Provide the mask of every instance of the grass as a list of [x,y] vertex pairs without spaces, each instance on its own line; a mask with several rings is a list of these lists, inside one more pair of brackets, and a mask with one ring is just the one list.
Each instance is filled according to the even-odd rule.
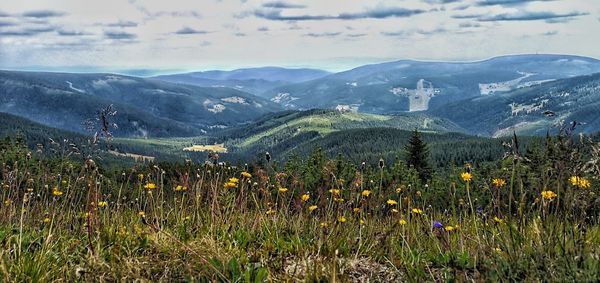
[[192,145],[191,147],[187,147],[183,148],[183,151],[206,152],[212,152],[223,153],[227,152],[227,148],[223,146],[225,145],[223,144],[215,144],[213,145]]
[[[563,281],[590,282],[600,278],[600,229],[597,207],[599,188],[593,174],[579,171],[579,164],[588,164],[594,157],[563,158],[536,171],[520,159],[500,163],[496,169],[464,167],[424,183],[415,178],[415,171],[399,163],[384,168],[370,167],[362,169],[349,162],[331,161],[315,155],[300,164],[240,167],[166,163],[132,167],[114,173],[104,172],[91,160],[46,159],[18,146],[5,146],[1,155],[0,258],[0,282],[29,282],[90,281],[98,282],[133,281],[263,282],[268,281],[392,282],[397,281]],[[558,196],[544,198],[541,190],[553,190]],[[503,185],[495,186],[491,179],[504,179]],[[570,177],[575,174],[583,176],[572,183]],[[469,181],[464,176],[468,171],[473,178]],[[535,185],[538,176],[543,187]],[[553,167],[551,176],[544,173]]]

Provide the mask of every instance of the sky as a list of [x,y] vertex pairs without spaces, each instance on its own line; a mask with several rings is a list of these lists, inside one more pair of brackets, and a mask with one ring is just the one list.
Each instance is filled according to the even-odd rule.
[[350,0],[278,1],[231,0],[110,0],[94,1],[72,0],[1,0],[0,11],[0,69],[83,71],[116,71],[143,75],[152,73],[265,66],[310,67],[339,71],[365,64],[402,59],[446,61],[474,61],[501,55],[531,53],[571,54],[600,58],[600,0],[400,0],[378,1]]

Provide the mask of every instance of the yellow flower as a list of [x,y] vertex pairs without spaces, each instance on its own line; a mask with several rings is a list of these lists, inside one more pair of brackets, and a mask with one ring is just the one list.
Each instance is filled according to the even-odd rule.
[[226,189],[233,188],[237,187],[237,184],[232,182],[228,182],[224,184],[224,188]]
[[310,195],[306,193],[301,196],[301,200],[304,202],[308,201],[310,199]]
[[139,175],[138,173],[138,178],[140,181],[144,179],[144,174],[140,173]]
[[148,183],[143,187],[148,190],[156,189],[157,185],[156,187],[156,184],[152,183]]
[[308,210],[311,212],[317,209],[319,207],[316,205],[312,205],[308,207]]
[[400,219],[399,222],[400,225],[406,225],[407,223],[408,222],[404,219]]
[[246,178],[250,178],[253,176],[248,172],[243,172],[241,173],[242,177]]
[[356,213],[360,213],[360,208],[353,208],[353,212]]
[[396,201],[392,199],[388,199],[387,202],[388,205],[396,205],[398,204],[397,201]]
[[57,189],[59,188],[53,188],[52,193],[53,196],[59,197],[63,195],[63,192],[59,190]]
[[51,220],[51,219],[47,217],[43,219],[44,224],[45,223],[49,223]]
[[504,223],[504,220],[496,216],[492,219],[497,223],[500,224]]
[[589,188],[591,184],[589,180],[583,177],[575,176],[573,176],[569,178],[571,184],[580,188],[585,189]]
[[362,196],[365,197],[369,197],[371,195],[371,191],[369,190],[363,190],[361,193]]
[[342,198],[334,198],[334,201],[337,202],[341,203],[345,200]]
[[9,199],[5,200],[4,203],[5,205],[9,205],[12,204],[12,201]]
[[32,188],[27,188],[27,190],[25,190],[29,193],[31,193],[35,190]]
[[320,225],[321,228],[327,228],[328,227],[328,223],[326,222],[321,222]]
[[339,195],[341,192],[341,190],[339,189],[330,189],[329,192],[334,195]]
[[394,208],[395,209],[390,210],[394,213],[398,213],[399,211],[398,210]]
[[238,180],[240,179],[233,177],[229,179],[229,182],[233,183],[237,183],[236,184],[240,181]]
[[345,223],[346,222],[346,218],[344,216],[340,216],[339,215],[338,220],[340,223]]
[[492,183],[496,188],[500,188],[506,185],[506,181],[504,179],[496,178],[497,179],[493,179]]
[[501,253],[502,251],[502,249],[498,247],[494,248],[494,249],[497,253]]
[[399,188],[396,188],[395,192],[396,190],[396,193],[401,193],[402,192],[402,188],[401,187],[397,187]]
[[469,183],[467,182],[471,182],[473,177],[471,173],[467,172],[463,172],[462,174],[461,172],[461,177],[463,181]]
[[106,207],[108,204],[108,202],[106,201],[99,201],[98,203],[98,207]]
[[447,226],[444,228],[447,232],[451,232],[454,231],[455,228],[452,226]]
[[143,211],[139,211],[138,214],[138,216],[143,217],[145,217],[145,212]]
[[275,210],[274,210],[270,208],[266,211],[267,216],[268,215],[271,215],[275,213]]
[[187,187],[179,185],[175,188],[175,191],[186,191],[187,189]]
[[411,212],[415,214],[423,214],[423,210],[417,208],[413,208],[412,210],[411,208]]
[[551,200],[557,197],[558,195],[552,191],[546,190],[548,191],[542,191],[541,194],[542,198],[547,200]]
[[285,193],[289,190],[288,189],[284,187],[280,187],[278,191],[281,193]]
[[364,225],[365,223],[366,222],[362,219],[360,219],[359,222],[359,224]]

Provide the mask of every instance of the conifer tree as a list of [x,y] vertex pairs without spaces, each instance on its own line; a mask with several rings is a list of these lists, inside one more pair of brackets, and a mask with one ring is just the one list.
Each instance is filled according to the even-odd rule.
[[415,129],[408,143],[405,147],[407,162],[408,165],[413,167],[418,173],[419,177],[422,181],[426,181],[430,178],[432,173],[432,169],[429,163],[429,149],[427,144],[423,140],[419,131]]

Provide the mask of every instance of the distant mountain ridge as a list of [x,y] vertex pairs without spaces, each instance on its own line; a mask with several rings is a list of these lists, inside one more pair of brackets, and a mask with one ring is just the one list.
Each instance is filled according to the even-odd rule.
[[229,71],[216,70],[164,75],[152,77],[154,79],[178,83],[182,83],[201,86],[212,87],[226,87],[233,88],[249,92],[255,94],[259,94],[270,89],[292,83],[297,83],[317,79],[332,74],[323,70],[304,68],[300,68],[294,69],[278,67],[261,67],[257,68],[246,68]]

